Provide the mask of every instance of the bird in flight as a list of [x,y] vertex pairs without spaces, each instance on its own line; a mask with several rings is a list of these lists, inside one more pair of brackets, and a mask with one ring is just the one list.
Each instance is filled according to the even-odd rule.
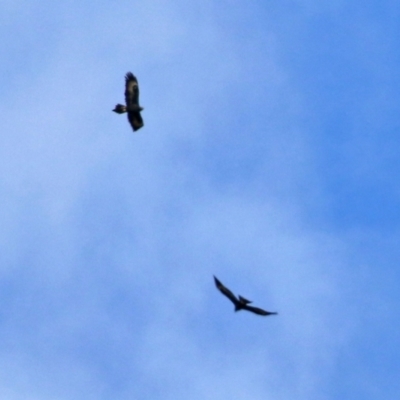
[[130,72],[128,72],[125,77],[125,99],[126,105],[117,104],[112,111],[121,114],[127,112],[129,121],[134,131],[140,129],[144,124],[140,113],[143,109],[139,104],[139,88],[137,78]]
[[238,298],[227,288],[214,276],[215,285],[222,294],[232,301],[235,307],[235,311],[246,310],[262,316],[277,315],[277,312],[272,312],[266,311],[260,308],[247,305],[252,302],[243,297],[239,295]]

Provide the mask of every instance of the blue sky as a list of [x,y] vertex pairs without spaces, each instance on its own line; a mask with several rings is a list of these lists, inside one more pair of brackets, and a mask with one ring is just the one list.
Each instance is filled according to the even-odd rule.
[[[0,100],[3,111],[0,129],[0,397],[8,400],[171,399],[319,400],[396,398],[399,392],[400,320],[398,316],[400,196],[399,188],[400,52],[398,48],[400,5],[393,1],[249,1],[207,0],[198,4],[175,0],[104,2],[95,6],[89,1],[40,2],[3,1],[0,7]],[[131,70],[139,79],[145,127],[134,134],[125,117],[110,112],[117,102],[123,102],[124,74]],[[279,317],[262,318],[243,312],[234,314],[232,305],[213,287],[213,273],[230,288],[271,311],[279,311]]]

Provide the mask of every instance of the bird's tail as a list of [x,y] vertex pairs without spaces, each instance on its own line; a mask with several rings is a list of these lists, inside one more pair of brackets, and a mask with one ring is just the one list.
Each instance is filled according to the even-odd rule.
[[115,113],[121,114],[126,112],[126,106],[119,104],[118,103],[112,111],[117,112]]

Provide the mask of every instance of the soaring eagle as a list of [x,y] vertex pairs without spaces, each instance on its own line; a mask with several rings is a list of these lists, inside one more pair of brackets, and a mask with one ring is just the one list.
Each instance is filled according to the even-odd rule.
[[140,113],[143,109],[139,104],[139,89],[138,82],[135,76],[130,72],[128,72],[125,77],[125,99],[126,105],[117,104],[112,111],[121,114],[127,112],[129,121],[134,131],[140,129],[144,124]]
[[277,312],[272,312],[266,311],[262,309],[247,305],[252,302],[239,295],[238,298],[227,288],[214,276],[215,284],[219,291],[228,298],[232,301],[235,307],[235,311],[246,310],[262,316],[277,315]]

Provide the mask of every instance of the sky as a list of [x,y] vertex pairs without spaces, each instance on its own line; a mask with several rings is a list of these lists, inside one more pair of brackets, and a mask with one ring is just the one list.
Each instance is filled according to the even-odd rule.
[[[0,5],[0,100],[3,113],[0,128],[0,396],[1,400],[109,400],[113,399],[192,400],[281,400],[396,399],[400,391],[399,286],[400,237],[399,138],[400,120],[400,4],[394,1],[290,0],[275,1],[209,0],[194,2],[171,0],[100,2],[66,0],[62,2],[15,0],[3,0]],[[124,74],[130,70],[138,77],[144,127],[134,133],[125,116],[110,112],[124,98]],[[255,305],[280,314],[266,318],[242,311],[235,314],[232,304],[214,288],[213,274],[235,293],[254,301]]]

